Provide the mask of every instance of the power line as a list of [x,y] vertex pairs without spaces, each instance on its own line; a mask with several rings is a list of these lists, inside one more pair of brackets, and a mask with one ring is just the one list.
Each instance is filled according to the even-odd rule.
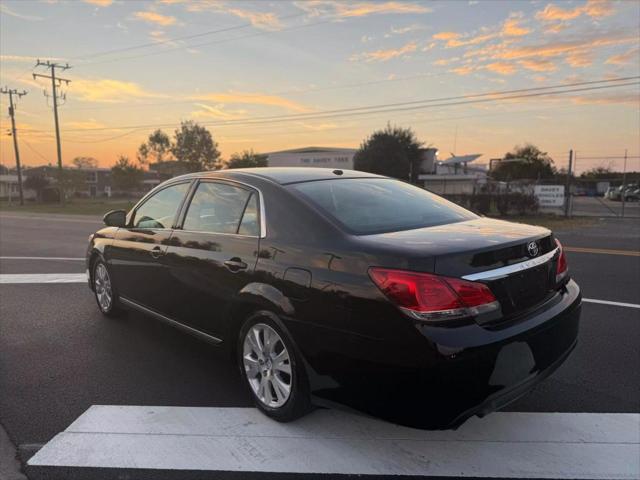
[[[378,84],[411,80],[422,78],[427,78],[450,75],[447,71],[440,73],[432,73],[415,75],[403,77],[397,77],[364,82],[336,85],[316,88],[300,89],[294,89],[282,91],[270,92],[265,92],[265,95],[271,95],[275,96],[284,95],[293,95],[333,90],[353,88]],[[191,104],[198,102],[197,98],[188,100],[182,100],[166,102],[149,102],[145,103],[98,106],[76,107],[67,107],[71,110],[77,111],[84,110],[90,111],[107,109],[138,108],[172,105]]]
[[622,156],[593,156],[589,157],[581,156],[580,159],[583,160],[599,160],[618,159],[626,159],[624,158],[633,159],[639,159],[640,157],[640,156],[626,156],[626,158],[623,154]]
[[184,45],[148,53],[115,58],[101,61],[85,62],[78,65],[80,67],[110,63],[126,60],[148,57],[185,49],[225,43],[243,39],[266,35],[270,35],[283,32],[296,30],[325,24],[334,22],[333,20],[326,20],[322,21],[282,28],[282,29],[270,31],[263,31],[251,34],[225,39],[201,43]]
[[[99,52],[72,57],[69,58],[80,60],[87,58],[99,57],[113,54],[123,52],[157,46],[165,44],[169,44],[181,41],[193,39],[215,34],[247,28],[254,25],[250,22],[230,27],[220,29],[216,29],[185,36],[176,37],[119,48],[101,51]],[[305,12],[297,14],[281,17],[277,20],[284,20],[304,16]]]
[[49,159],[48,159],[37,150],[28,142],[24,140],[23,141],[28,148],[45,161],[45,162],[50,163],[51,163]]
[[[306,113],[274,116],[246,117],[239,119],[214,122],[204,122],[203,125],[213,126],[232,125],[247,125],[268,122],[274,122],[331,118],[346,116],[354,116],[379,112],[383,113],[449,106],[472,104],[539,96],[588,91],[637,85],[639,82],[615,83],[624,80],[639,79],[640,77],[624,77],[626,78],[575,83],[525,89],[498,91],[483,93],[421,100],[417,101],[392,103]],[[68,131],[93,131],[116,130],[144,128],[159,128],[174,125],[172,124],[143,124],[137,125],[114,127],[98,127],[78,129],[68,129]],[[598,83],[605,83],[605,85],[593,86],[582,88],[566,89],[566,87],[597,84]],[[552,89],[564,88],[564,90],[552,90]]]

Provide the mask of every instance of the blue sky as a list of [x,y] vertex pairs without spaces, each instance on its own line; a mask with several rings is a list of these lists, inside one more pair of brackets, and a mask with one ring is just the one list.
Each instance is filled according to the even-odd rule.
[[[156,125],[170,132],[183,120],[193,119],[209,126],[225,157],[244,148],[265,151],[313,145],[357,147],[368,134],[389,122],[413,128],[421,140],[440,149],[442,159],[450,153],[484,153],[481,162],[504,154],[515,145],[529,141],[550,152],[560,167],[565,165],[569,148],[578,151],[579,170],[609,163],[591,156],[640,155],[640,107],[637,80],[635,85],[547,96],[360,115],[313,118],[313,114],[324,111],[583,82],[640,75],[640,1],[450,1],[444,2],[367,0],[347,2],[328,0],[286,1],[163,0],[151,1],[95,0],[0,1],[0,84],[30,91],[20,102],[18,117],[24,162],[33,165],[55,161],[52,113],[41,91],[51,86],[30,77],[37,58],[68,62],[74,67],[61,74],[72,81],[60,112],[65,163],[77,155],[95,156],[103,167],[113,164],[120,153],[134,157],[137,146]],[[13,165],[13,152],[7,135],[6,98],[2,98],[2,129],[0,162]],[[307,118],[258,123],[250,121],[258,117],[309,114]],[[640,160],[630,159],[629,169],[640,169]],[[612,167],[621,168],[621,161],[612,159]]]

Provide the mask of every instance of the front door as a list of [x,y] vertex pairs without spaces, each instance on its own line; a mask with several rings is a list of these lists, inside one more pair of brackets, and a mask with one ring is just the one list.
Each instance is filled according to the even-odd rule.
[[188,181],[167,186],[148,197],[133,213],[128,227],[119,229],[112,246],[108,260],[114,277],[114,282],[120,296],[162,313],[166,312],[171,294],[169,288],[169,275],[161,257],[166,253],[178,212],[190,186]]
[[174,300],[170,317],[218,338],[223,338],[230,308],[237,294],[251,279],[256,264],[260,233],[259,200],[258,192],[242,185],[230,182],[202,180],[198,185],[186,212],[182,228],[176,229],[164,259],[171,276],[171,290]]

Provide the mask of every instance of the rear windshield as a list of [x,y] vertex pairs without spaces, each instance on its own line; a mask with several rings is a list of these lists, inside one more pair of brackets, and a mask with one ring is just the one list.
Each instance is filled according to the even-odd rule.
[[346,230],[356,234],[368,234],[398,231],[458,222],[478,218],[475,214],[425,190],[397,180],[367,178],[369,179],[340,179],[293,184],[289,187],[296,190],[327,214],[339,222]]

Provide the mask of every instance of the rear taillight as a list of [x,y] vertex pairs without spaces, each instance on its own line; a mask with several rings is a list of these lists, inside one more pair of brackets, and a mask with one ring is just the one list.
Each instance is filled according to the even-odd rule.
[[557,261],[556,274],[556,283],[560,283],[568,274],[568,266],[564,250],[559,240],[555,239],[555,241],[560,253]]
[[500,305],[491,291],[485,284],[440,276],[432,274],[373,267],[369,269],[369,276],[382,292],[405,313],[413,318],[429,321],[437,321],[474,316],[499,309]]

